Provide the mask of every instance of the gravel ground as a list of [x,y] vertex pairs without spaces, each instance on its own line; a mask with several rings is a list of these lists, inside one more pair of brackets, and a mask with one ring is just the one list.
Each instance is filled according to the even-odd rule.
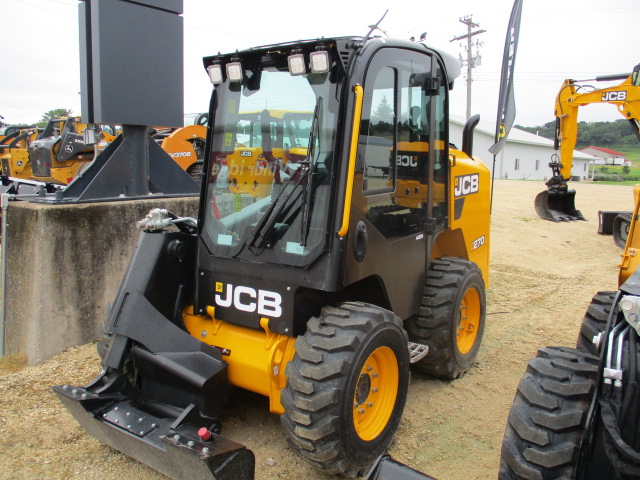
[[[484,341],[476,363],[466,375],[456,381],[440,381],[414,372],[402,422],[390,451],[394,458],[441,480],[497,478],[501,443],[507,415],[518,382],[529,360],[540,347],[551,345],[574,346],[581,319],[593,294],[600,290],[615,290],[617,286],[617,265],[621,251],[613,243],[613,238],[597,235],[597,210],[632,210],[633,187],[577,184],[576,204],[590,221],[556,224],[538,219],[533,208],[534,196],[545,187],[541,182],[496,180],[491,245],[491,282],[488,292],[488,313]],[[166,478],[161,475],[98,442],[85,433],[61,405],[49,388],[54,384],[86,384],[100,369],[94,343],[70,349],[37,366],[25,366],[21,358],[5,358],[0,363],[0,479],[61,479],[76,478],[105,480],[131,478],[142,480]],[[334,478],[318,472],[301,460],[288,448],[277,417],[268,413],[267,399],[247,392],[238,392],[223,418],[223,434],[251,448],[256,454],[256,479],[323,479]]]

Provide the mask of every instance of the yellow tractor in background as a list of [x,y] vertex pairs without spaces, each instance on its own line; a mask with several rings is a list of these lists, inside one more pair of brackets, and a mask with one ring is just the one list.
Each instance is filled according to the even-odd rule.
[[[267,123],[262,123],[263,111],[241,112],[239,116],[236,150],[221,165],[217,177],[218,182],[229,182],[229,192],[236,194],[247,194],[257,198],[263,198],[269,194],[274,180],[281,182],[292,173],[287,165],[290,163],[295,164],[306,158],[306,145],[301,144],[308,138],[314,112],[300,112],[270,109]],[[277,168],[265,158],[263,151],[263,135],[269,135],[273,154],[278,160]]]
[[[50,120],[44,129],[30,128],[16,131],[0,140],[1,192],[16,194],[33,194],[40,185],[50,191],[68,185],[74,178],[88,167],[95,157],[107,147],[121,131],[121,127],[110,125],[89,126],[81,122],[79,117],[66,117]],[[198,118],[204,118],[204,123],[191,125],[174,129],[153,129],[150,133],[175,162],[191,175],[194,180],[199,183],[202,176],[202,165],[206,135],[206,114]]]
[[[575,190],[569,189],[567,183],[571,178],[571,172],[573,165],[573,154],[578,134],[578,116],[579,108],[591,104],[606,103],[615,105],[621,115],[628,120],[633,132],[640,138],[640,92],[639,63],[630,74],[595,77],[594,81],[607,81],[625,79],[621,84],[601,89],[597,89],[583,83],[591,80],[578,81],[569,79],[564,81],[555,101],[556,131],[554,141],[555,152],[549,165],[552,170],[552,176],[546,183],[548,189],[538,194],[535,200],[535,210],[541,218],[556,222],[579,220],[584,220],[583,214],[575,207]],[[612,230],[624,233],[625,239],[628,229],[628,219]],[[606,219],[601,216],[600,224],[612,224],[613,220]],[[625,241],[616,242],[623,246]]]
[[[88,125],[81,123],[79,117],[66,117],[57,119],[50,119],[47,125],[35,140],[31,141],[27,147],[31,171],[31,179],[59,185],[67,185],[82,171],[90,164],[94,157],[108,145],[118,134],[117,126],[101,125],[94,131],[94,141],[86,142],[85,135]],[[3,167],[3,174],[15,177],[21,177],[14,165],[9,164],[6,174]]]
[[[152,135],[156,141],[172,158],[181,168],[191,175],[195,182],[200,183],[203,171],[203,164],[204,152],[207,128],[208,114],[204,113],[203,114],[189,115],[185,115],[185,123],[183,127],[172,129],[161,129]],[[193,116],[193,123],[190,122]]]
[[[255,460],[251,450],[222,436],[224,407],[236,386],[266,396],[271,414],[278,415],[292,451],[324,472],[353,477],[366,471],[388,448],[399,425],[407,396],[411,364],[419,372],[453,380],[472,368],[482,340],[486,313],[485,289],[489,282],[490,184],[488,167],[472,155],[472,135],[479,116],[472,117],[465,126],[461,151],[449,143],[449,92],[460,73],[458,60],[419,42],[365,37],[337,37],[278,44],[206,57],[203,63],[214,86],[208,114],[209,128],[204,157],[204,172],[198,218],[178,218],[166,210],[154,209],[139,224],[141,236],[107,322],[99,350],[102,360],[101,372],[88,386],[53,386],[59,398],[89,434],[173,478],[253,479]],[[269,172],[256,190],[249,183],[260,169]],[[295,141],[287,131],[287,118],[295,119]]]

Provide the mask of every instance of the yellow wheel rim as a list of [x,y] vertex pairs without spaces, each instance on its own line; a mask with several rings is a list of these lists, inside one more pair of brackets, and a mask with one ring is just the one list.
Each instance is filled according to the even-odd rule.
[[459,321],[457,327],[457,345],[458,349],[461,354],[467,354],[473,347],[475,343],[480,323],[481,311],[480,297],[478,291],[474,288],[469,288],[465,293],[459,307]]
[[394,353],[389,347],[381,346],[371,353],[364,364],[358,379],[354,394],[353,405],[353,418],[355,430],[360,438],[365,441],[371,441],[381,434],[388,422],[394,409],[399,383],[399,373],[398,362]]

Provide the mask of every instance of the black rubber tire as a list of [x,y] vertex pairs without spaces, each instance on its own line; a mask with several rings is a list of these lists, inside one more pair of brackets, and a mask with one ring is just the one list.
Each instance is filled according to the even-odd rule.
[[[444,378],[454,379],[459,377],[467,371],[474,362],[481,344],[486,316],[486,294],[481,272],[477,265],[465,259],[450,257],[443,257],[432,262],[418,315],[411,317],[405,322],[411,341],[428,345],[429,353],[421,360],[415,364],[416,368],[429,375]],[[476,289],[480,302],[480,317],[475,340],[471,349],[465,353],[460,352],[457,341],[458,329],[461,319],[460,305],[465,293],[470,289]]]
[[575,349],[563,347],[548,347],[539,350],[537,356],[530,360],[526,372],[520,381],[509,415],[502,446],[499,480],[530,479],[574,479],[588,410],[594,393],[598,362],[597,357]]
[[607,321],[617,292],[605,291],[595,293],[583,318],[577,342],[576,348],[582,351],[598,356],[599,352],[597,347],[593,342],[594,337],[606,330]]
[[[326,472],[351,477],[361,474],[387,449],[399,424],[405,405],[410,374],[406,333],[399,318],[389,311],[370,304],[346,302],[334,307],[324,307],[318,317],[314,317],[307,323],[307,332],[296,339],[296,352],[286,371],[287,385],[280,396],[285,412],[280,419],[291,448],[309,463]],[[394,399],[390,405],[388,421],[382,425],[378,435],[368,440],[361,439],[354,423],[354,407],[367,407],[356,398],[356,386],[359,394],[366,383],[370,400],[378,393],[389,394],[371,387],[378,380],[384,380],[384,372],[378,378],[374,371],[364,383],[362,370],[371,355],[383,347],[391,350],[397,361],[398,381]]]

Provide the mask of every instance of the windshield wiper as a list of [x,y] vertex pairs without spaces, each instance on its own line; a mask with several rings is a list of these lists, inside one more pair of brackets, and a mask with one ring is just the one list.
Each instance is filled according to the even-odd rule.
[[[301,184],[303,187],[303,202],[302,206],[303,212],[302,218],[301,235],[304,235],[300,245],[304,245],[308,221],[311,185],[310,177],[314,169],[313,156],[315,145],[317,127],[320,108],[322,104],[323,98],[319,96],[316,103],[311,128],[309,146],[307,150],[307,155],[305,160],[301,162],[301,171],[299,175],[297,170],[292,173],[283,186],[281,191],[272,203],[270,207],[261,218],[253,231],[247,246],[250,247],[260,248],[267,240],[271,235],[278,221],[282,216],[283,212],[291,205],[290,200]],[[282,199],[284,193],[291,182],[296,178],[296,183]],[[297,200],[298,196],[294,198]]]
[[306,181],[306,177],[309,173],[309,169],[305,169],[302,173],[299,180],[289,191],[282,201],[280,201],[284,193],[296,174],[291,175],[274,201],[262,217],[260,221],[252,232],[252,237],[248,243],[248,247],[253,247],[260,248],[271,235],[277,222],[281,217],[286,207],[290,205],[290,200],[300,184],[304,181]]
[[310,216],[310,207],[313,177],[315,166],[315,146],[319,128],[318,121],[323,99],[323,97],[319,96],[316,103],[311,128],[306,160],[309,169],[309,173],[305,178],[305,182],[303,188],[303,198],[300,235],[300,245],[305,247],[308,232]]

